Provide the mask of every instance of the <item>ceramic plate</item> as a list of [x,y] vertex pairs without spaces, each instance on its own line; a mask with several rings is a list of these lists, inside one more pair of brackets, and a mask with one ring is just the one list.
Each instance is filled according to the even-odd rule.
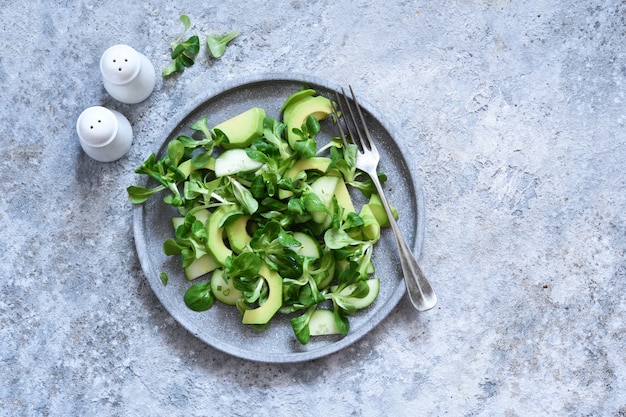
[[[159,300],[172,316],[191,333],[213,347],[238,357],[261,362],[296,362],[310,360],[340,351],[365,335],[384,319],[404,295],[405,289],[394,240],[390,229],[385,229],[374,251],[375,276],[380,278],[381,286],[378,298],[371,306],[350,317],[350,331],[347,335],[314,337],[305,345],[298,343],[288,320],[293,316],[277,315],[267,330],[258,332],[242,324],[239,312],[234,308],[217,302],[207,311],[198,313],[186,308],[182,295],[191,284],[183,276],[178,257],[168,257],[163,254],[162,243],[173,234],[170,218],[177,212],[159,197],[155,197],[134,208],[134,235],[139,258],[147,279]],[[206,115],[212,126],[254,106],[265,108],[268,116],[278,118],[280,107],[287,97],[305,85],[330,98],[335,86],[323,81],[305,77],[270,75],[247,79],[229,85],[187,104],[181,115],[164,133],[162,145],[156,152],[162,156],[166,151],[168,142],[179,135],[191,133],[189,125]],[[388,180],[384,185],[389,199],[400,213],[399,225],[415,254],[419,255],[423,238],[423,201],[421,189],[415,175],[416,165],[405,159],[407,154],[383,119],[364,101],[364,91],[359,99],[381,154],[379,170],[387,174]],[[338,134],[331,120],[323,121],[318,139],[321,143]],[[143,175],[138,185],[152,187],[152,183]],[[165,286],[160,278],[161,271],[169,275],[169,283]]]

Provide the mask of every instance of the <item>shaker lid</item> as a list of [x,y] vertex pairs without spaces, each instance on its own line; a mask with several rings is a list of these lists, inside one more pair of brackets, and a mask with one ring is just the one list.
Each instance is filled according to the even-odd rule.
[[118,132],[118,122],[114,113],[110,110],[104,107],[98,106],[94,106],[86,109],[81,113],[77,121],[76,129],[80,139],[84,143],[93,147],[101,147],[106,145],[114,139]]
[[103,76],[111,83],[120,85],[125,84],[133,80],[138,74],[140,70],[140,57],[137,51],[128,45],[114,45],[106,50],[101,57],[100,62],[100,69]]

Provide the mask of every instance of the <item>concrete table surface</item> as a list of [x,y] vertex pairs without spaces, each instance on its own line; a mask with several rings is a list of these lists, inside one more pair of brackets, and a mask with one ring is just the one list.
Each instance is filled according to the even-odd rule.
[[[546,1],[471,0],[399,1],[221,1],[16,1],[1,1],[0,76],[2,122],[0,130],[0,414],[8,416],[318,416],[626,416],[626,96],[626,4],[620,0]],[[182,328],[158,302],[141,271],[132,236],[132,208],[124,189],[137,180],[133,171],[163,139],[163,129],[183,104],[203,89],[256,73],[300,73],[355,87],[398,131],[424,189],[426,205],[425,241],[419,261],[438,291],[439,305],[428,313],[415,313],[406,297],[378,327],[350,347],[327,357],[299,364],[265,364],[238,359],[209,347]],[[143,103],[124,106],[104,91],[97,62],[110,45],[126,43],[148,56],[159,72],[168,62],[169,44],[181,31],[180,14],[191,17],[191,34],[226,33],[234,28],[242,31],[220,60],[210,60],[203,51],[185,74],[163,80],[159,75],[154,93]],[[130,152],[116,163],[99,163],[86,156],[79,146],[74,124],[82,109],[101,104],[127,115],[136,136]]]

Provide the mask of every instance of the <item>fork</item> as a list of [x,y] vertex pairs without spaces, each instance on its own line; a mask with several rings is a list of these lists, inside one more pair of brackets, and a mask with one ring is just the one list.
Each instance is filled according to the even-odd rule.
[[[364,117],[351,86],[349,88],[356,111],[354,111],[343,88],[341,90],[342,100],[338,91],[335,92],[336,99],[342,118],[338,113],[335,104],[331,106],[333,115],[336,120],[340,135],[345,146],[348,146],[348,137],[357,147],[356,167],[370,176],[382,201],[392,229],[398,249],[406,287],[411,302],[418,311],[425,311],[434,307],[437,302],[437,297],[431,285],[419,266],[416,259],[407,244],[396,222],[387,199],[384,194],[381,184],[378,178],[377,169],[380,159],[379,153],[367,127]],[[340,121],[343,118],[347,133],[342,127]],[[354,128],[355,135],[350,125]]]

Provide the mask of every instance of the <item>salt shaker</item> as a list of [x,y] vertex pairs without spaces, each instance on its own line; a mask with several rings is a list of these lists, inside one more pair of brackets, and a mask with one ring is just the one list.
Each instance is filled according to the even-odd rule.
[[76,126],[81,146],[87,155],[96,160],[102,162],[112,162],[124,156],[129,150],[131,146],[133,135],[132,128],[129,121],[119,112],[100,106],[94,106],[86,109],[79,115]]
[[146,99],[152,92],[154,88],[156,80],[155,70],[153,65],[146,56],[127,45],[120,44],[112,46],[105,51],[101,57],[100,62],[100,69],[102,74],[104,86],[106,90],[114,99],[127,104],[133,104],[138,103]]

